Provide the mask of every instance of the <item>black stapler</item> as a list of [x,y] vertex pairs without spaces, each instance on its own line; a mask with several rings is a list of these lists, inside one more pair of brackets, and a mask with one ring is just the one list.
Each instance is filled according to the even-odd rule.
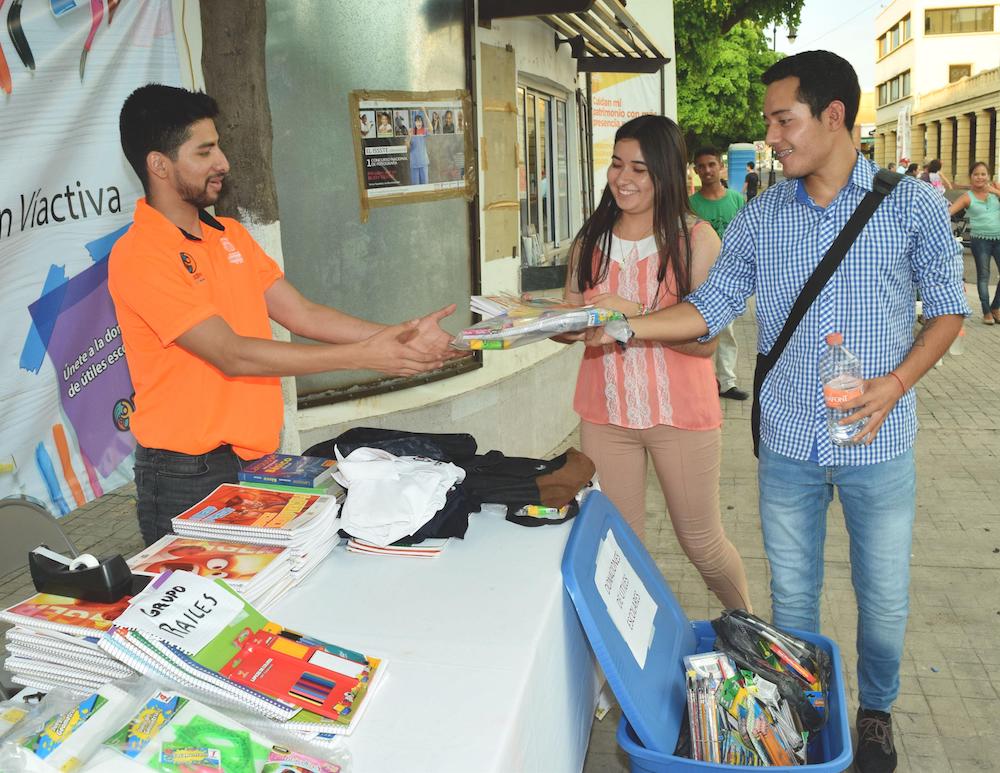
[[[29,552],[29,569],[35,588],[38,592],[102,603],[113,603],[125,596],[136,592],[133,575],[124,558],[120,554],[101,561],[87,554],[72,560],[42,545]],[[144,586],[149,578],[137,575],[135,579],[142,579]]]

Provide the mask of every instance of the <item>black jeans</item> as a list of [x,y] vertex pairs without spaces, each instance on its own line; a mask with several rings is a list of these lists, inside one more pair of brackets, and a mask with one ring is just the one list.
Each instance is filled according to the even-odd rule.
[[242,462],[228,445],[200,455],[190,455],[162,449],[149,449],[137,444],[135,458],[134,472],[137,494],[137,514],[140,530],[147,546],[172,531],[171,519],[202,499],[223,483],[236,483]]

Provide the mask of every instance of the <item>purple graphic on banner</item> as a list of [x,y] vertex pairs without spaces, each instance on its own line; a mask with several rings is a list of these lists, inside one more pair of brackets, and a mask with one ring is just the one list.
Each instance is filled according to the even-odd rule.
[[133,390],[113,305],[107,286],[108,260],[98,261],[28,307],[55,369],[61,405],[75,431],[81,453],[103,477],[107,477],[134,449],[135,441],[128,429],[128,416],[131,412]]

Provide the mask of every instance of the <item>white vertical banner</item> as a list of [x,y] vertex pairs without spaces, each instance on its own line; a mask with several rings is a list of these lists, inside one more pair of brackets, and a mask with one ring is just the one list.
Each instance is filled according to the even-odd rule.
[[620,126],[632,118],[648,114],[661,114],[661,76],[659,72],[651,74],[601,73],[591,73],[591,104],[593,132],[593,171],[595,206],[599,202],[606,184],[606,174],[612,155],[615,134]]
[[911,145],[911,135],[910,106],[906,104],[899,112],[897,116],[896,139],[896,155],[894,161],[904,158],[912,160]]
[[107,258],[114,241],[128,226],[142,187],[121,152],[118,119],[123,100],[138,86],[151,82],[181,84],[171,0],[35,0],[3,8],[8,33],[0,41],[0,105],[0,269],[5,280],[0,284],[3,367],[0,371],[0,496],[25,495],[43,502],[53,514],[61,515],[130,480],[134,440],[128,428],[133,394],[121,339],[107,287]]

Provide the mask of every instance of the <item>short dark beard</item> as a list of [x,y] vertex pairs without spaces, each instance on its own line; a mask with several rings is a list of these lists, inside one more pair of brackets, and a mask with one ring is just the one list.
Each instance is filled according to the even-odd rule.
[[215,204],[219,196],[211,197],[207,189],[209,181],[206,181],[205,185],[200,191],[183,184],[178,193],[183,200],[199,209],[204,209]]

